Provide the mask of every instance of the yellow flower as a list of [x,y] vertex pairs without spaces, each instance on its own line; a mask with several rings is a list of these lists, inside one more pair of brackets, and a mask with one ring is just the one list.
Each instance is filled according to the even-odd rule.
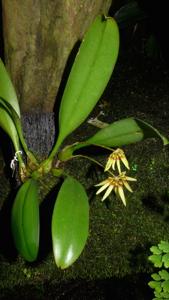
[[109,155],[107,163],[105,167],[105,170],[103,171],[108,171],[112,166],[113,170],[115,170],[115,166],[117,163],[117,168],[119,173],[121,173],[121,167],[120,163],[122,160],[122,162],[128,170],[129,168],[130,170],[129,165],[129,164],[123,150],[119,148],[118,148]]
[[136,181],[136,179],[131,177],[125,176],[126,172],[123,172],[118,175],[119,176],[110,177],[96,185],[94,186],[101,186],[97,192],[95,193],[98,194],[99,194],[106,189],[107,189],[103,197],[102,196],[102,201],[103,201],[109,196],[112,191],[114,191],[116,195],[118,195],[121,199],[124,205],[126,206],[126,199],[124,193],[124,186],[128,191],[133,192],[129,184],[128,185],[128,181]]

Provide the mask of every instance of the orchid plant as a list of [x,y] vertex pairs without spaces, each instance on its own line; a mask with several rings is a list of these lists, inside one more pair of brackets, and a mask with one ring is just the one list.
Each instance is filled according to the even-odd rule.
[[[66,162],[73,158],[83,157],[101,166],[108,176],[105,180],[95,185],[99,187],[96,195],[105,191],[102,201],[106,199],[112,191],[121,198],[122,202],[126,206],[126,198],[124,192],[124,188],[132,192],[129,182],[137,180],[127,175],[126,170],[122,170],[122,165],[129,171],[129,164],[121,146],[141,141],[148,137],[159,137],[165,146],[169,141],[149,124],[141,120],[133,118],[128,118],[120,120],[111,124],[107,124],[86,140],[78,141],[72,145],[62,146],[64,140],[85,121],[100,98],[110,78],[117,60],[119,48],[119,33],[117,24],[113,18],[97,16],[87,31],[74,61],[62,98],[59,110],[59,127],[58,136],[53,148],[47,158],[42,161],[37,160],[34,155],[28,148],[22,129],[20,110],[15,90],[3,62],[0,59],[0,126],[9,136],[13,143],[15,154],[11,164],[12,171],[15,172],[16,163],[19,167],[18,172],[21,184],[14,200],[11,215],[11,225],[14,242],[19,253],[29,262],[35,261],[38,255],[40,226],[39,213],[40,206],[39,191],[40,179],[51,172],[54,176],[63,178],[63,182],[56,198],[51,223],[54,258],[57,266],[64,269],[73,264],[81,254],[85,246],[89,232],[89,209],[88,196],[82,184],[73,176],[66,175]],[[78,154],[81,148],[91,145],[107,149],[110,153],[105,167],[98,161],[86,155]]]

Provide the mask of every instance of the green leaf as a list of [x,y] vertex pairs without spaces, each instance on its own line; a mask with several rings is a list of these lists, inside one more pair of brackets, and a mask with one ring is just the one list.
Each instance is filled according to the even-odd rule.
[[160,281],[161,280],[161,276],[159,274],[155,273],[154,273],[150,276],[156,281]]
[[154,292],[154,294],[156,298],[151,299],[153,300],[165,300],[161,297],[161,293]]
[[[0,106],[9,116],[12,122],[7,121],[6,119],[0,123],[0,125],[7,133],[11,138],[12,139],[15,146],[16,151],[20,150],[19,149],[19,139],[25,152],[31,162],[36,165],[37,163],[36,159],[33,154],[29,150],[23,134],[21,120],[20,118],[10,103],[9,103],[4,99],[0,97]],[[0,118],[1,120],[3,116],[0,116]],[[13,128],[15,125],[15,129]],[[17,130],[17,135],[16,133]],[[15,132],[15,136],[14,134]],[[17,145],[17,149],[16,147]]]
[[146,138],[150,138],[154,137],[156,138],[160,138],[163,143],[164,146],[168,144],[169,144],[169,140],[165,137],[154,127],[148,123],[144,121],[137,118],[135,118],[135,120],[140,128],[141,128],[144,134],[144,139]]
[[162,267],[162,255],[152,255],[147,258],[153,263],[155,267],[160,267],[158,268]]
[[159,270],[159,274],[161,278],[161,279],[165,280],[169,280],[169,273],[165,270],[161,270],[160,272]]
[[169,293],[167,292],[161,292],[160,295],[160,299],[158,300],[162,300],[167,299],[168,300],[169,298]]
[[8,113],[6,109],[0,104],[0,126],[8,135],[11,139],[13,143],[16,152],[20,150],[20,146],[18,134],[15,126],[13,121],[11,117]]
[[0,97],[1,97],[11,104],[14,109],[15,109],[16,113],[20,116],[20,110],[16,93],[13,85],[6,69],[1,59],[0,60]]
[[153,298],[153,300],[165,300],[161,297],[161,293],[159,293],[155,291],[154,290],[154,294],[156,298]]
[[114,19],[100,16],[98,16],[94,21],[88,30],[81,45],[76,57],[68,79],[68,81],[62,98],[59,115],[59,135],[57,143],[57,148],[58,148],[67,135],[77,128],[88,116],[98,101],[102,94],[109,80],[115,65],[117,59],[119,48],[119,33],[117,25]]
[[22,126],[20,118],[11,104],[9,103],[4,99],[0,97],[0,106],[8,113],[12,120],[15,126],[20,140],[25,152],[27,153],[28,152],[28,148],[23,135]]
[[164,252],[167,253],[169,253],[169,242],[165,241],[161,241],[158,245],[159,249]]
[[57,198],[54,208],[52,219],[52,233],[53,249],[55,261],[58,267],[64,269],[72,265],[75,260],[79,257],[85,245],[88,236],[89,224],[89,209],[88,198],[84,188],[78,181],[71,177],[68,177],[62,185]]
[[157,254],[157,255],[162,253],[162,251],[156,246],[152,246],[150,249],[150,250],[153,254]]
[[169,268],[169,253],[165,254],[164,254],[162,258],[162,262],[164,263],[165,268]]
[[161,282],[154,281],[150,281],[148,284],[150,287],[156,290],[156,292],[160,293],[162,291]]
[[88,145],[93,144],[111,147],[117,147],[127,145],[129,144],[138,142],[146,138],[152,137],[156,137],[161,139],[164,145],[168,144],[168,140],[160,134],[158,130],[153,127],[149,124],[139,119],[130,118],[126,118],[115,122],[100,130],[86,141],[80,144],[75,145],[74,150],[79,149]]
[[98,144],[110,147],[121,146],[140,141],[144,138],[144,135],[141,129],[133,118],[127,118],[115,122],[100,130],[93,136],[86,141],[86,144]]
[[[165,293],[167,292],[168,294],[169,290],[169,280],[167,280],[163,282],[162,283],[161,285]],[[168,295],[169,297],[169,294]]]
[[38,186],[37,182],[33,179],[29,179],[19,189],[14,202],[12,209],[11,222],[12,232],[15,244],[18,251],[25,259],[30,262],[34,261],[37,257],[39,246],[39,209],[38,190]]

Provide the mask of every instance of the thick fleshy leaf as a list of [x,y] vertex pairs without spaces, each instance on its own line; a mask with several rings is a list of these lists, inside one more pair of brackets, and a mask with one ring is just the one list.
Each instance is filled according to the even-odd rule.
[[[19,139],[25,152],[29,159],[32,163],[37,164],[36,158],[34,156],[29,150],[23,134],[22,126],[20,117],[18,115],[11,104],[9,103],[4,99],[0,97],[0,108],[1,108],[7,113],[9,117],[8,118],[4,118],[4,112],[2,116],[0,116],[0,127],[2,127],[10,137],[12,140],[16,151],[19,151]],[[10,121],[8,120],[11,119]]]
[[55,261],[58,267],[64,269],[72,265],[75,260],[79,257],[85,245],[88,236],[89,224],[89,209],[88,198],[84,188],[78,181],[71,177],[68,177],[62,185],[57,198],[54,208],[52,219],[52,233],[53,249]]
[[15,110],[18,115],[19,117],[20,115],[20,110],[16,93],[13,85],[6,69],[1,59],[0,60],[0,97],[1,97],[11,104],[12,106]]
[[57,143],[57,148],[68,134],[69,134],[79,126],[88,116],[96,104],[103,92],[109,80],[115,65],[117,59],[119,48],[119,33],[117,25],[114,19],[110,18],[103,18],[102,16],[98,16],[90,27],[85,36],[75,60],[62,98],[59,115],[59,135]]
[[69,145],[62,150],[58,155],[59,159],[62,161],[69,159],[73,154],[73,152],[79,149],[83,148],[87,146],[92,145],[107,147],[118,147],[134,143],[139,142],[147,138],[155,137],[156,138],[160,138],[164,145],[169,144],[169,140],[165,137],[155,128],[149,124],[139,119],[130,118],[126,118],[115,122],[111,124],[107,124],[107,126],[100,130],[94,135],[87,140],[83,142],[76,143],[72,145]]
[[144,134],[144,139],[146,138],[150,138],[154,137],[156,138],[160,138],[164,146],[168,144],[169,144],[169,142],[168,138],[167,138],[160,133],[157,129],[148,123],[144,121],[137,118],[134,119],[135,121],[142,130]]
[[24,183],[20,188],[17,194],[12,208],[11,223],[13,236],[16,247],[18,251],[26,260],[30,262],[34,261],[37,257],[39,246],[39,212],[38,189],[38,184],[34,179],[30,179]]
[[6,109],[0,104],[0,126],[8,135],[11,139],[13,143],[16,152],[20,150],[20,146],[18,134],[14,123],[10,115]]
[[93,136],[86,141],[85,140],[84,144],[75,146],[75,150],[77,147],[77,149],[84,146],[88,144],[94,144],[112,147],[122,146],[138,142],[146,138],[155,137],[160,138],[165,146],[169,143],[168,139],[161,135],[159,131],[149,124],[139,119],[130,118],[126,118],[115,122],[100,130]]
[[[13,106],[4,99],[0,97],[0,107],[2,107],[8,114],[12,120],[14,124],[20,140],[25,152],[27,153],[28,152],[28,148],[25,140],[23,134],[21,120],[20,118],[14,109]],[[10,129],[10,126],[8,126],[8,129]]]

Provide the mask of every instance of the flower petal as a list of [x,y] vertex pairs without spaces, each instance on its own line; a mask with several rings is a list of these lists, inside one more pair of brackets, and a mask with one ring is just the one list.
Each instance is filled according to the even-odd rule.
[[123,189],[120,185],[117,190],[120,197],[124,205],[126,206],[126,201]]
[[106,184],[107,182],[108,184],[108,179],[107,179],[103,181],[102,181],[99,183],[93,186],[101,186]]
[[102,199],[103,202],[108,196],[109,196],[112,191],[114,187],[113,185],[110,185],[104,195]]
[[107,187],[111,184],[107,183],[101,187],[96,193],[96,195],[100,194],[101,192],[107,188]]
[[104,170],[105,172],[109,170],[112,164],[111,158],[110,160],[109,158],[107,162]]
[[129,164],[125,156],[125,155],[121,157],[121,160],[127,169],[130,169]]
[[128,191],[133,192],[133,191],[127,181],[123,181],[124,186],[125,186]]
[[114,158],[112,161],[112,169],[115,170],[115,166],[116,160]]
[[137,179],[132,177],[125,176],[125,180],[130,181],[137,181]]
[[117,162],[117,168],[119,173],[121,173],[121,171],[120,160],[118,158],[116,162]]

